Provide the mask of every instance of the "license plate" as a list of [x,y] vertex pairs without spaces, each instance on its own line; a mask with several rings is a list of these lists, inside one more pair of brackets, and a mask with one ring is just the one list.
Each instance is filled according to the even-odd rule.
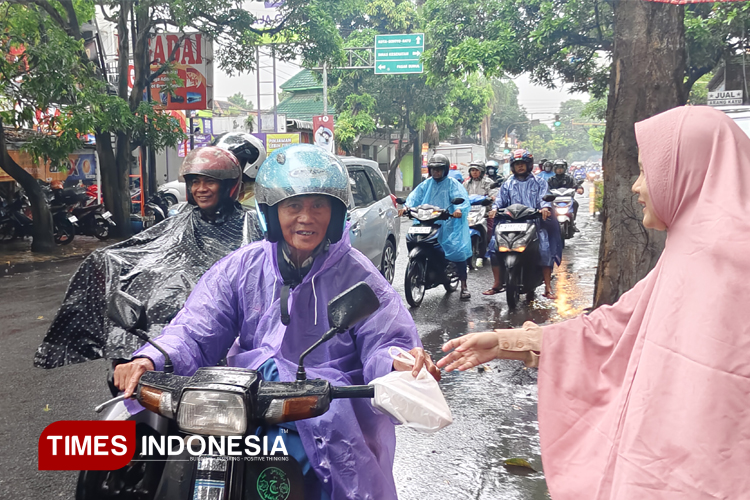
[[110,219],[112,216],[112,214],[108,211],[107,211],[102,214],[102,217],[106,219]]
[[432,231],[432,227],[416,226],[414,227],[409,228],[408,233],[411,234],[428,234]]
[[71,223],[75,223],[79,221],[78,220],[77,217],[70,215],[69,217],[68,215],[68,219]]
[[517,232],[526,231],[528,225],[525,223],[508,223],[506,224],[502,224],[498,226],[498,231],[503,232]]

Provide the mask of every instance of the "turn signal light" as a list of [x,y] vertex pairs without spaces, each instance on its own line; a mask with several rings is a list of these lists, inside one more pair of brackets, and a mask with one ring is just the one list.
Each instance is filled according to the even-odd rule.
[[527,246],[520,246],[513,249],[516,251],[521,252],[525,251],[526,247]]
[[500,246],[498,249],[499,252],[508,252],[511,250],[508,247]]

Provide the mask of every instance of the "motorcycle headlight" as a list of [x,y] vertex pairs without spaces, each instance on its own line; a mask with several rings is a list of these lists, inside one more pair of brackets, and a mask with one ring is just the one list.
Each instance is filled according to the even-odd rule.
[[423,209],[419,209],[417,212],[417,218],[420,219],[427,219],[431,217],[433,212],[432,211],[432,210]]
[[558,215],[566,215],[568,211],[568,208],[566,207],[557,207],[555,210]]
[[207,435],[243,435],[247,428],[247,419],[245,403],[240,395],[222,391],[190,390],[184,392],[177,413],[178,425],[184,432]]

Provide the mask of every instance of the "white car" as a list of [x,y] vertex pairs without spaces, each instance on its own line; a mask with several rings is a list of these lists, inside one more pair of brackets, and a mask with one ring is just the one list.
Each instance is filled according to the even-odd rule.
[[391,193],[376,161],[352,157],[339,157],[348,170],[354,205],[354,209],[350,211],[350,238],[352,246],[361,252],[378,268],[389,283],[393,282],[400,232],[400,224],[395,196]]
[[186,183],[177,180],[163,184],[157,190],[165,194],[165,198],[168,202],[170,206],[180,202],[186,202]]
[[725,106],[717,106],[716,109],[722,111],[735,121],[740,128],[750,137],[750,105],[729,105]]

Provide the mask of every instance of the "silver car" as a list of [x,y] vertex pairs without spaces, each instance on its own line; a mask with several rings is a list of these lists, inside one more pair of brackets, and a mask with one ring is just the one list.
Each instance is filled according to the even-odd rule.
[[350,212],[351,227],[350,232],[351,245],[365,255],[381,272],[391,284],[394,276],[400,230],[400,226],[395,198],[391,193],[383,175],[375,161],[352,157],[338,157],[348,169],[355,208]]

